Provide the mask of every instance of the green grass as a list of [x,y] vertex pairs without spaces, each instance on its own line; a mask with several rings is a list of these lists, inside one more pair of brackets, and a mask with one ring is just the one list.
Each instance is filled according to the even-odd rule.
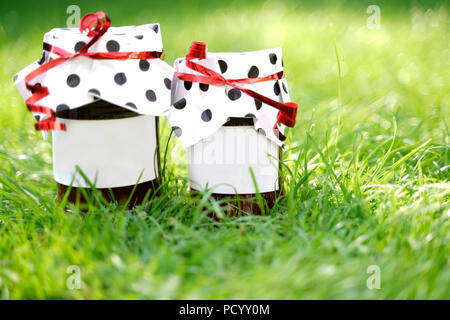
[[[40,56],[42,34],[51,28],[64,25],[67,2],[2,2],[0,13],[0,233],[0,297],[6,299],[35,298],[106,298],[305,299],[309,298],[450,299],[449,226],[450,211],[449,154],[449,14],[447,2],[379,2],[381,13],[381,30],[369,30],[366,26],[368,2],[327,3],[323,2],[254,2],[244,5],[233,1],[188,3],[182,1],[167,5],[147,2],[81,2],[82,13],[104,9],[112,17],[113,26],[157,21],[161,23],[168,63],[185,54],[192,39],[208,42],[211,51],[240,51],[281,46],[292,98],[301,104],[297,126],[291,131],[285,153],[285,195],[266,216],[230,218],[217,222],[207,217],[210,212],[221,213],[220,206],[205,194],[192,199],[187,191],[187,165],[168,157],[162,196],[131,212],[111,205],[92,208],[88,214],[65,212],[56,200],[56,189],[51,170],[51,147],[32,126],[33,119],[12,84],[13,74]],[[81,267],[82,290],[68,290],[66,269],[72,265]],[[381,290],[369,290],[366,285],[370,265],[378,265],[381,271]],[[171,130],[164,121],[161,143],[164,147]],[[177,142],[173,139],[169,145],[169,155]]]

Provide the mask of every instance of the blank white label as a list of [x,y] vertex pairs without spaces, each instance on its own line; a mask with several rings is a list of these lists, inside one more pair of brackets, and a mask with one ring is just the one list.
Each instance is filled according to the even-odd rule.
[[252,194],[257,192],[249,168],[252,168],[259,192],[271,192],[279,189],[278,173],[279,147],[263,135],[257,132],[254,127],[246,126],[235,126],[231,127],[223,127],[211,136],[188,148],[189,173],[190,187],[197,190],[212,189],[214,193],[225,194]]
[[96,188],[110,188],[135,185],[135,184],[154,180],[157,176],[158,167],[155,163],[157,159],[156,155],[157,141],[155,116],[139,116],[130,118],[106,120],[71,120],[58,118],[58,121],[65,123],[67,131],[53,131],[53,163],[54,177],[57,182],[64,185],[72,185],[76,187],[89,187],[89,185],[76,170],[76,166],[79,166],[90,182],[95,183]]

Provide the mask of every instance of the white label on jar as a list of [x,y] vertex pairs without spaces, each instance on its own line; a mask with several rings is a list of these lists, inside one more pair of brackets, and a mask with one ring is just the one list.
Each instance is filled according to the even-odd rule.
[[71,185],[75,187],[89,187],[89,183],[85,180],[76,168],[78,166],[91,183],[98,188],[110,188],[135,185],[137,183],[147,182],[156,178],[158,169],[156,153],[157,143],[155,116],[139,116],[130,118],[106,120],[71,120],[58,118],[58,121],[65,123],[67,131],[53,131],[53,163],[54,177],[57,182],[64,185]]
[[[279,189],[278,169],[279,147],[274,143],[258,132],[251,126],[224,126],[211,136],[188,148],[189,178],[191,188],[197,190],[212,189],[214,193],[225,194],[256,194],[255,181],[259,192],[271,192]],[[254,173],[255,183],[252,177],[250,167]]]

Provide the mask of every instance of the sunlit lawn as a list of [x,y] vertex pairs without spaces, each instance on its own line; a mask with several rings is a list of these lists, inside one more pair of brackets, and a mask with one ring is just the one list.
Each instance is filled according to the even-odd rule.
[[[187,193],[187,165],[170,157],[176,138],[170,141],[162,196],[131,212],[114,206],[94,208],[87,214],[65,212],[56,201],[56,186],[52,179],[51,144],[32,128],[33,119],[13,85],[12,78],[17,71],[40,57],[43,34],[54,27],[64,27],[68,2],[19,1],[0,4],[0,222],[0,297],[6,299],[29,298],[233,298],[299,299],[314,298],[372,298],[377,299],[450,298],[449,240],[450,196],[449,169],[449,73],[450,63],[449,10],[438,2],[413,6],[380,2],[381,28],[369,29],[366,25],[368,3],[342,4],[283,2],[183,2],[106,2],[102,5],[93,1],[79,3],[82,13],[103,10],[111,17],[113,25],[140,24],[160,21],[168,63],[185,54],[192,40],[207,41],[210,51],[246,51],[279,46],[283,48],[284,64],[292,98],[301,105],[297,126],[291,132],[284,156],[286,160],[286,196],[264,217],[225,218],[219,222],[209,219],[208,212],[220,213],[220,206],[207,197],[193,198]],[[67,269],[71,264],[81,268],[82,286],[81,290],[69,290],[66,285]],[[381,289],[369,290],[367,268],[374,265],[381,269]],[[164,147],[171,132],[164,119],[161,143]],[[334,44],[333,29],[340,62],[341,83]]]

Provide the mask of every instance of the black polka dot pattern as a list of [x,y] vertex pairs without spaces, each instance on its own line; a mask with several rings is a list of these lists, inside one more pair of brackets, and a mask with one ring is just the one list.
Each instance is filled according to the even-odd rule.
[[227,71],[228,67],[226,62],[222,60],[218,60],[219,66],[222,73],[225,73]]
[[204,92],[206,92],[209,88],[209,84],[205,84],[201,83],[199,85],[200,90]]
[[79,76],[75,74],[72,74],[68,76],[66,81],[68,86],[72,88],[74,88],[78,86],[80,82],[80,78]]
[[141,40],[143,39],[143,35],[138,35],[134,36],[136,39]]
[[248,78],[257,78],[259,74],[259,70],[256,66],[252,66],[249,71],[248,74]]
[[186,104],[186,100],[187,99],[183,98],[181,99],[172,105],[177,109],[180,110],[184,108],[185,108]]
[[146,60],[140,60],[139,62],[139,66],[140,70],[144,71],[148,71],[150,67],[150,63]]
[[177,126],[173,126],[172,129],[176,136],[179,137],[180,137],[182,133],[182,129],[181,128]]
[[257,110],[260,110],[262,106],[262,102],[256,99],[253,101],[255,101],[255,105]]
[[15,82],[17,80],[18,76],[17,73],[15,76],[14,74],[13,81]]
[[56,109],[56,112],[60,112],[63,111],[68,110],[70,109],[68,105],[64,104],[59,104]]
[[188,81],[183,81],[184,83],[184,88],[187,90],[191,90],[192,86],[192,82]]
[[159,26],[157,25],[155,25],[151,27],[154,31],[156,33],[158,33],[159,29]]
[[273,87],[275,95],[277,95],[277,97],[280,93],[280,87],[278,82],[277,81],[274,85],[274,89]]
[[282,87],[285,93],[288,94],[288,92],[286,84],[283,82],[282,83]]
[[202,112],[201,117],[201,119],[205,122],[209,122],[212,118],[212,113],[210,109],[206,109],[206,110]]
[[92,88],[94,89],[91,89],[87,92],[89,93],[93,95],[94,95],[94,99],[99,99],[97,98],[101,96],[99,90]]
[[190,90],[192,86],[192,82],[188,81],[184,81],[184,86],[186,90]]
[[265,129],[260,128],[256,131],[259,131],[257,132],[265,136],[266,134],[264,130]]
[[121,85],[125,84],[127,80],[126,76],[123,72],[119,72],[121,73],[117,73],[114,77],[114,80],[116,84]]
[[85,42],[81,41],[80,41],[76,43],[74,47],[74,51],[77,52],[79,52],[86,44]]
[[241,91],[235,88],[231,88],[233,89],[229,90],[227,96],[228,94],[229,99],[233,101],[239,99],[241,96]]
[[125,105],[134,109],[137,109],[136,105],[134,103],[130,102],[126,103]]
[[108,52],[118,52],[120,50],[120,46],[118,42],[114,40],[109,40],[106,45],[106,48]]
[[270,56],[269,57],[271,64],[274,64],[275,65],[277,61],[277,55],[273,53],[272,53],[268,55]]
[[34,116],[34,117],[36,121],[40,121],[40,117],[41,116],[38,115]]
[[170,90],[171,88],[171,80],[167,78],[165,78],[164,81],[164,83],[167,89]]
[[250,113],[246,115],[245,114],[245,118],[256,118],[256,116],[254,114]]
[[145,94],[147,99],[152,102],[156,101],[156,95],[154,91],[152,90],[147,90]]

